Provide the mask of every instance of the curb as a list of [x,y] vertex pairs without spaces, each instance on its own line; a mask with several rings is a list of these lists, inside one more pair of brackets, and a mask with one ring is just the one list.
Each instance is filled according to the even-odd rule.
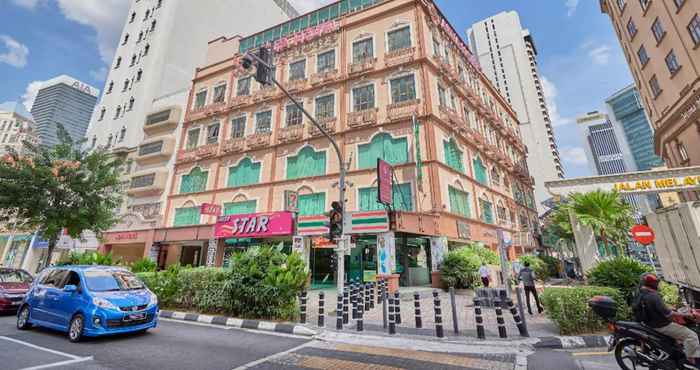
[[195,322],[217,325],[236,328],[258,330],[312,337],[317,334],[315,331],[304,326],[292,324],[234,318],[223,316],[216,316],[183,312],[176,311],[160,310],[159,317],[184,321]]
[[588,348],[594,348],[607,347],[610,336],[597,336],[593,335],[591,336],[562,336],[540,337],[538,342],[533,345],[534,348],[547,349],[565,349]]

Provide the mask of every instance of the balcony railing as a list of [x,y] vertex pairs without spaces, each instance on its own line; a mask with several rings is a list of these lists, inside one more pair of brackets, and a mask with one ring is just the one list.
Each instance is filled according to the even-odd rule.
[[[337,117],[327,117],[329,118],[318,119],[317,121],[322,128],[329,134],[332,134],[336,132],[336,127]],[[308,127],[308,132],[311,137],[316,137],[323,136],[320,130],[312,124]]]
[[446,106],[440,105],[439,108],[440,115],[443,120],[449,123],[451,123],[458,126],[464,123],[461,117],[456,113],[455,109]]
[[277,94],[277,90],[276,87],[272,86],[266,86],[256,91],[252,96],[252,101],[255,102],[259,102],[265,100],[271,99],[272,98]]
[[228,108],[237,108],[241,106],[249,104],[251,101],[251,96],[249,95],[243,95],[241,96],[235,96],[230,99],[228,106]]
[[230,154],[239,153],[245,151],[246,146],[246,142],[245,138],[234,138],[224,141],[221,147],[221,154]]
[[301,140],[303,137],[303,124],[293,126],[281,128],[278,135],[278,141],[281,143],[286,143]]
[[410,47],[392,51],[386,53],[384,57],[386,66],[389,67],[402,64],[408,63],[414,60],[416,52],[416,47]]
[[378,108],[371,108],[365,110],[353,112],[349,112],[347,116],[347,122],[348,126],[353,128],[369,126],[376,125],[377,121]]
[[409,118],[414,115],[421,115],[421,110],[420,99],[412,99],[414,100],[409,100],[398,103],[391,104],[387,106],[387,115],[388,119],[392,121],[404,119]]
[[246,142],[248,148],[252,149],[256,149],[270,146],[271,140],[271,132],[259,132],[261,133],[256,133],[247,137]]
[[336,69],[323,72],[314,74],[311,76],[310,81],[312,85],[323,84],[334,82],[339,76],[338,70]]
[[286,82],[285,87],[288,91],[289,92],[296,92],[302,90],[306,87],[307,83],[308,80],[304,78],[305,79],[297,79]]
[[360,74],[374,69],[377,59],[375,58],[365,58],[349,65],[349,75],[355,75]]
[[180,150],[177,155],[176,163],[182,163],[196,161],[208,158],[217,155],[219,145],[216,143],[200,146],[195,148],[189,149]]

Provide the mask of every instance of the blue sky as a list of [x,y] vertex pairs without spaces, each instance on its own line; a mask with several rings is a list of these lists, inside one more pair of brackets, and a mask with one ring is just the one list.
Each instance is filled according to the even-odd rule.
[[[582,140],[575,126],[574,117],[589,111],[603,108],[605,98],[633,81],[608,17],[600,12],[598,1],[584,0],[435,0],[456,29],[462,33],[475,22],[502,11],[516,10],[520,15],[523,26],[530,29],[539,53],[538,59],[541,76],[547,92],[547,101],[554,123],[557,140],[565,167],[567,177],[590,175],[582,147]],[[0,0],[3,20],[0,24],[0,72],[3,82],[0,86],[0,101],[31,101],[40,82],[62,74],[67,74],[103,89],[106,67],[111,61],[128,8],[129,0]],[[330,0],[291,0],[301,11],[306,11]]]

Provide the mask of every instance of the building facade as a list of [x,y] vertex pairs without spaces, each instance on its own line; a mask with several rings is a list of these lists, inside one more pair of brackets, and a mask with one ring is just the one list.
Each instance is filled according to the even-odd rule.
[[[356,2],[344,0],[246,37],[220,38],[210,43],[207,64],[196,70],[186,111],[164,214],[165,227],[146,232],[108,234],[105,249],[120,253],[141,253],[152,256],[162,266],[170,263],[227,265],[229,256],[236,248],[260,244],[281,244],[305,254],[316,286],[335,281],[324,221],[332,201],[338,199],[339,162],[329,142],[276,87],[261,87],[240,64],[242,53],[264,44],[274,47],[275,76],[338,142],[343,160],[349,165],[345,207],[352,213],[353,250],[347,260],[349,278],[371,279],[378,274],[396,275],[402,285],[427,284],[448,245],[479,241],[495,249],[499,232],[513,236],[512,255],[533,250],[537,216],[524,147],[516,115],[481,71],[469,49],[430,0],[407,0]],[[377,201],[377,159],[382,159],[393,166],[393,202],[390,214]],[[156,168],[132,178],[132,189],[146,192],[165,183],[150,181],[161,176]],[[297,213],[286,213],[290,199]],[[224,217],[213,216],[220,208]]]
[[637,89],[634,85],[630,85],[617,92],[606,100],[606,109],[612,125],[620,127],[628,145],[630,158],[626,161],[634,166],[630,171],[643,171],[658,167],[664,166],[663,160],[654,153],[654,134],[650,124],[647,118]]
[[63,127],[73,141],[78,141],[83,139],[99,94],[99,90],[85,83],[66,75],[61,75],[43,83],[38,92],[31,109],[31,113],[36,123],[40,145],[51,146],[59,144],[58,130],[59,124]]
[[537,67],[537,50],[532,36],[528,30],[523,28],[517,11],[503,12],[475,23],[467,32],[472,49],[478,57],[481,67],[486,75],[516,112],[525,144],[528,150],[528,164],[535,181],[535,196],[540,212],[545,211],[541,203],[550,197],[544,185],[544,181],[551,181],[563,178],[564,174],[555,139],[554,133]]
[[[193,73],[197,67],[205,64],[208,42],[221,35],[246,34],[284,20],[298,13],[284,0],[245,0],[241,1],[211,0],[205,2],[184,0],[132,0],[131,4],[100,101],[92,116],[85,143],[88,148],[106,148],[127,160],[127,172],[124,179],[126,196],[119,214],[125,219],[116,227],[123,227],[127,230],[160,226],[162,221],[168,176],[173,167],[176,142],[179,137]],[[159,175],[140,177],[143,172],[156,170]]]
[[26,141],[36,145],[38,141],[36,130],[36,126],[30,114],[25,111],[20,103],[5,103],[0,105],[0,156],[4,155],[9,150],[13,150],[21,155],[25,149],[22,143]]
[[[640,0],[600,0],[601,11],[609,15],[624,52],[647,113],[655,132],[655,150],[670,167],[690,166],[700,164],[700,146],[696,145],[700,140],[700,49],[700,2],[685,0],[662,1]],[[682,196],[697,199],[695,194],[687,193]]]

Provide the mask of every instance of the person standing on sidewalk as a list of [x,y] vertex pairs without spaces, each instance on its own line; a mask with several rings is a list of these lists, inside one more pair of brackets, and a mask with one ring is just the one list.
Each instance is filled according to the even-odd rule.
[[487,267],[485,262],[482,262],[482,264],[479,270],[479,271],[481,278],[482,283],[485,288],[488,288],[490,283],[490,272],[488,267]]
[[532,293],[534,296],[535,302],[537,305],[538,313],[543,313],[543,308],[540,303],[535,285],[535,273],[530,269],[530,265],[527,261],[523,263],[524,267],[520,271],[518,275],[518,280],[522,281],[524,289],[526,296],[526,301],[529,314],[531,315],[533,314],[531,309],[530,300],[530,294]]

